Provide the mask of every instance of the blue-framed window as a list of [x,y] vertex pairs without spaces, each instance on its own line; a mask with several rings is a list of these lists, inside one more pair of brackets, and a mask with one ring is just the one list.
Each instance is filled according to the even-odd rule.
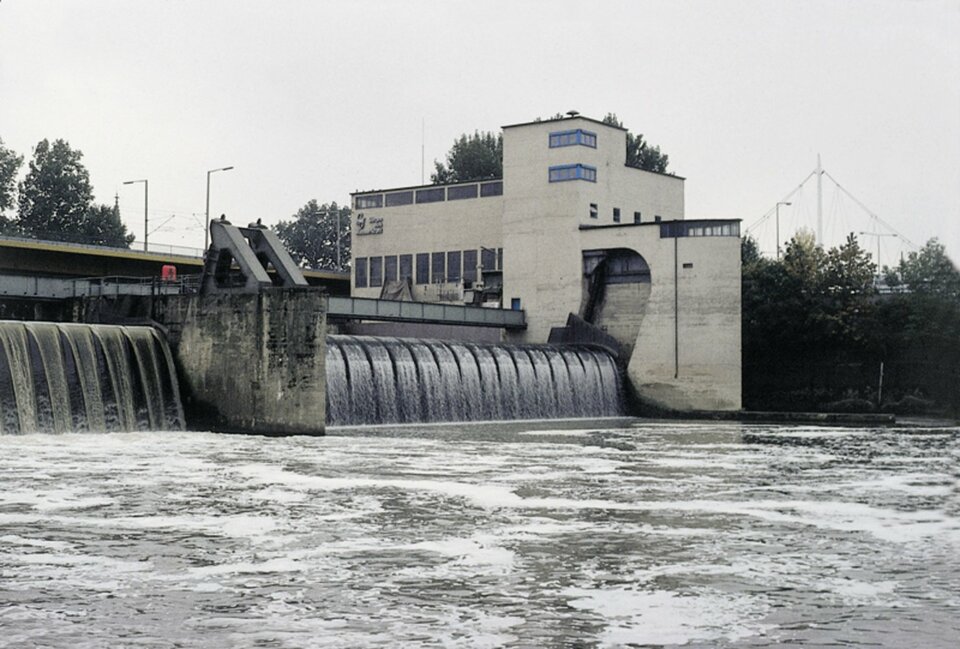
[[592,182],[596,182],[597,176],[596,168],[591,166],[577,163],[579,164],[558,165],[549,167],[549,182],[560,182],[574,180],[586,180]]
[[580,129],[570,130],[549,133],[549,144],[550,148],[555,148],[567,146],[579,145],[596,148],[597,144],[597,138],[596,133],[591,132]]

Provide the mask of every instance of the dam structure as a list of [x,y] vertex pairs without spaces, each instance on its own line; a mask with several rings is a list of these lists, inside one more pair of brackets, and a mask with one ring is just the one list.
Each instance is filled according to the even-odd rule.
[[[57,319],[94,325],[85,329],[38,323],[4,325],[0,355],[0,398],[3,432],[183,428],[259,434],[321,434],[330,425],[618,416],[624,414],[740,409],[740,239],[737,219],[685,219],[683,178],[626,166],[626,129],[576,115],[503,127],[503,177],[459,183],[364,191],[353,193],[351,295],[332,295],[310,284],[272,231],[258,224],[238,228],[224,219],[212,223],[200,281],[154,284],[109,293],[95,282],[0,282],[0,313],[29,314],[29,301],[46,297],[57,304],[42,311]],[[5,312],[12,297],[28,304]],[[126,326],[100,330],[99,324]]]

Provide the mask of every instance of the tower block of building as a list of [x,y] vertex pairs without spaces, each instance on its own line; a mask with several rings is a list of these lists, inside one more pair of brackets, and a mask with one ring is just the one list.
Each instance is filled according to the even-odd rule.
[[503,177],[448,185],[429,185],[354,193],[352,295],[360,297],[402,296],[419,301],[489,304],[526,311],[528,329],[503,334],[508,342],[544,343],[571,320],[616,340],[633,392],[648,405],[675,410],[735,410],[741,407],[740,249],[739,220],[688,220],[684,219],[684,178],[626,166],[626,130],[580,116],[503,126]]

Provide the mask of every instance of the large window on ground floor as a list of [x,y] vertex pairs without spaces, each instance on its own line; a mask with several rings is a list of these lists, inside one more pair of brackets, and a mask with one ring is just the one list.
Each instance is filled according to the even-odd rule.
[[446,279],[446,254],[443,252],[433,252],[431,258],[431,277],[433,283],[443,283]]
[[447,282],[459,282],[461,278],[461,251],[449,251],[447,254]]
[[477,281],[477,250],[465,250],[463,253],[463,280],[473,282]]
[[370,275],[369,282],[370,287],[378,287],[382,286],[382,273],[383,257],[371,257],[369,260]]
[[422,285],[430,283],[430,257],[429,253],[417,253],[416,258],[416,283]]
[[355,275],[355,286],[358,288],[366,288],[368,283],[367,268],[367,258],[362,257],[354,259]]

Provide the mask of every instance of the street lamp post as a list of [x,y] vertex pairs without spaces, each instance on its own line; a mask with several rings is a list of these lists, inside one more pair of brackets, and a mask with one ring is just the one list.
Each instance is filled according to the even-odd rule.
[[215,172],[232,170],[234,166],[226,166],[228,167],[219,168],[207,171],[206,190],[205,228],[204,249],[204,255],[209,245],[209,226],[210,218],[209,214],[210,194],[210,175]]
[[144,252],[148,251],[148,233],[149,235],[148,226],[148,180],[145,179],[138,180],[124,181],[123,184],[128,185],[142,182],[144,185]]
[[334,210],[336,217],[337,249],[337,271],[339,272],[343,270],[341,258],[341,210]]
[[789,206],[793,203],[781,201],[776,204],[776,237],[777,241],[776,245],[777,257],[778,261],[780,259],[781,243],[780,239],[779,220],[779,209],[781,205]]

